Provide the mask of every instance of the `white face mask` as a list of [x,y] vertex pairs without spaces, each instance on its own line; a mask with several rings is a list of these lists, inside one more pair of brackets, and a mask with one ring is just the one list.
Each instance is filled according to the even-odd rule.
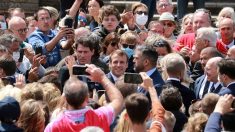
[[136,23],[141,26],[145,25],[146,24],[148,20],[148,16],[146,15],[144,15],[144,13],[140,15],[138,14],[136,14]]

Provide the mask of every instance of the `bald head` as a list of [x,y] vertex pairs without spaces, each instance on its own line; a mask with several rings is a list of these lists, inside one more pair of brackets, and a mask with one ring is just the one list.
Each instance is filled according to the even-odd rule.
[[27,40],[26,39],[27,31],[26,23],[25,20],[20,17],[16,16],[15,16],[10,19],[8,24],[9,28],[14,34],[15,35],[23,41]]
[[219,31],[221,35],[222,42],[227,45],[231,43],[232,42],[234,38],[233,39],[233,34],[235,30],[235,25],[233,20],[229,18],[225,18],[220,21],[219,22]]
[[207,79],[208,81],[215,82],[215,83],[218,82],[218,70],[217,72],[218,67],[217,64],[223,59],[220,57],[213,57],[211,58],[210,58],[206,64],[205,70],[206,76],[207,74]]
[[74,109],[78,109],[84,107],[84,104],[86,100],[88,97],[88,89],[87,85],[83,82],[82,82],[76,78],[71,78],[65,83],[64,87],[64,91],[63,92],[65,96],[67,102],[70,106],[71,107]]
[[205,68],[207,62],[210,58],[215,57],[223,57],[216,48],[212,47],[206,47],[208,48],[204,48],[201,52],[200,55],[200,59],[202,67]]
[[227,53],[227,54],[226,58],[235,59],[235,45],[230,48],[229,49]]

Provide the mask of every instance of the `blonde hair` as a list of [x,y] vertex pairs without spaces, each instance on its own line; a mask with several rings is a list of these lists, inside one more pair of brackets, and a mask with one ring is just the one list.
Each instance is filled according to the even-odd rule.
[[185,29],[184,24],[186,21],[186,20],[190,19],[192,22],[193,17],[193,13],[188,13],[190,14],[186,14],[182,19],[181,27],[180,34],[180,35],[185,34]]
[[9,96],[13,97],[14,98],[19,102],[21,102],[21,93],[22,95],[21,89],[20,89],[16,87],[11,86],[13,85],[8,85],[0,89],[0,99],[1,101],[4,97]]
[[129,118],[127,116],[127,111],[125,110],[121,113],[120,118],[121,119],[119,119],[117,124],[115,128],[114,127],[114,132],[129,132],[130,130],[131,123],[130,122]]
[[126,41],[126,43],[131,44],[139,44],[140,38],[138,34],[136,32],[132,31],[127,31],[121,35],[120,38],[120,43],[121,45],[123,41]]
[[40,102],[32,99],[30,99],[23,102],[23,104],[21,106],[21,114],[17,123],[18,123],[18,126],[24,129],[24,132],[42,132],[44,130],[45,126],[45,114],[42,107]]
[[226,15],[230,16],[230,17],[233,21],[234,23],[235,21],[235,12],[233,8],[231,7],[225,7],[223,8],[222,8],[218,15],[216,25],[216,27],[219,27],[219,23],[222,19],[222,15],[226,14]]
[[30,99],[41,100],[42,102],[43,98],[43,92],[42,88],[44,87],[43,84],[36,82],[32,83],[30,83],[25,85],[25,86],[22,90],[21,100],[24,101]]
[[184,131],[189,132],[199,132],[203,131],[207,122],[208,118],[208,116],[206,114],[202,113],[197,113],[193,115],[189,118],[187,123],[184,128]]
[[60,90],[53,84],[51,83],[47,83],[43,84],[45,86],[43,87],[42,88],[44,96],[44,101],[48,103],[50,113],[51,112],[55,109],[55,108],[59,102],[61,94]]

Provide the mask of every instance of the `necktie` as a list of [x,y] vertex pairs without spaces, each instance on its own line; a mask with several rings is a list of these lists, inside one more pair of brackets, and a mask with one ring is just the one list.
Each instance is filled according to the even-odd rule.
[[210,87],[210,82],[208,81],[207,80],[203,91],[202,99],[204,96],[204,95],[208,93],[209,85]]
[[213,82],[210,90],[211,94],[212,93],[214,92],[215,88],[214,84]]

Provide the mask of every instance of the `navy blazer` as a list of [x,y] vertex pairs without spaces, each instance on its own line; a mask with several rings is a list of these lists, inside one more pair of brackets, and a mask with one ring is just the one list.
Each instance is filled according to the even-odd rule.
[[162,91],[162,87],[165,83],[162,78],[158,70],[156,69],[150,76],[150,77],[153,81],[153,83],[158,95],[160,95],[161,91]]
[[195,99],[196,98],[194,92],[190,90],[190,89],[183,85],[182,85],[180,81],[172,80],[168,80],[167,79],[166,84],[169,84],[179,89],[180,92],[183,100],[183,103],[186,109],[186,113],[188,116],[188,109],[191,104],[191,101]]
[[[153,84],[157,92],[158,96],[159,96],[162,90],[162,86],[165,84],[158,70],[156,69],[150,76],[150,77],[153,81]],[[147,91],[142,88],[138,88],[138,92],[143,93],[148,96]]]
[[107,75],[106,73],[107,78],[114,84],[115,84],[115,82],[111,74],[111,73],[110,71]]
[[203,75],[197,79],[196,80],[194,84],[194,90],[196,97],[196,99],[199,99],[199,93],[202,86],[202,84],[206,76],[204,75]]
[[231,95],[235,96],[235,81],[234,83],[221,90],[219,93],[220,96],[222,96],[226,94],[233,94]]

